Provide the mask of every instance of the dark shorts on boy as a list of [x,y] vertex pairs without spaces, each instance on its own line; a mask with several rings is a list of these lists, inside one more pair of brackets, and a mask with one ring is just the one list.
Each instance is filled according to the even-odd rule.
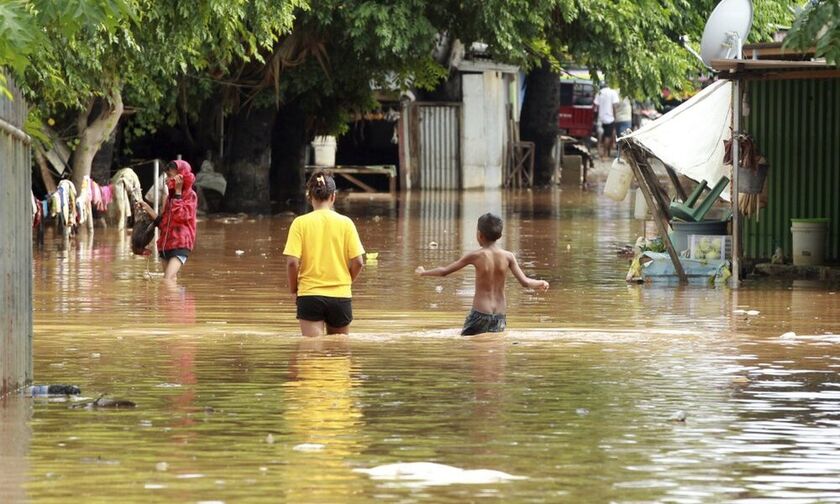
[[505,314],[488,314],[472,309],[466,318],[461,335],[475,335],[484,333],[499,332],[504,332],[506,325],[506,318]]
[[190,253],[190,250],[185,248],[179,248],[177,249],[173,249],[162,251],[159,254],[160,258],[168,260],[173,258],[177,258],[182,264],[185,264]]
[[297,299],[297,319],[309,321],[324,321],[329,326],[335,328],[340,328],[348,325],[353,321],[352,308],[352,299],[322,296],[299,296]]

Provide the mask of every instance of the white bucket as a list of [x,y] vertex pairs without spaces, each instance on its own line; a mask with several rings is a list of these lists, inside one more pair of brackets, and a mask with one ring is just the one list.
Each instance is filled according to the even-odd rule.
[[629,165],[621,159],[616,159],[612,164],[611,168],[608,175],[604,190],[604,195],[615,201],[620,202],[624,200],[627,194],[633,178],[633,172]]
[[638,220],[647,220],[648,214],[648,208],[646,200],[644,195],[641,189],[637,189],[635,192],[634,218]]
[[335,166],[336,140],[334,136],[317,136],[312,143],[314,150],[314,165],[319,166]]
[[791,225],[793,252],[793,265],[822,265],[824,259],[825,241],[828,219],[791,219],[792,227]]

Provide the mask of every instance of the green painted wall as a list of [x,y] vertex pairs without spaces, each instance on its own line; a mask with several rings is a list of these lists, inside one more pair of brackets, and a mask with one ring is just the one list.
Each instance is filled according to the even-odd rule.
[[748,81],[747,88],[750,112],[743,123],[747,132],[753,135],[759,148],[769,160],[768,188],[769,194],[767,207],[761,210],[757,219],[744,220],[744,257],[763,259],[771,257],[777,244],[782,246],[787,258],[792,254],[790,218],[827,217],[831,219],[826,246],[826,261],[840,263],[840,79],[816,79],[811,80],[765,81]]

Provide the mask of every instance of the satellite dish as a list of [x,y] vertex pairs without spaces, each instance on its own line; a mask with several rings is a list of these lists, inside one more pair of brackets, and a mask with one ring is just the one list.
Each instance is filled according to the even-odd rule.
[[701,43],[701,57],[705,64],[711,66],[712,59],[741,59],[740,51],[742,43],[747,37],[751,29],[753,17],[753,8],[751,0],[722,0],[715,8],[709,17],[705,27]]

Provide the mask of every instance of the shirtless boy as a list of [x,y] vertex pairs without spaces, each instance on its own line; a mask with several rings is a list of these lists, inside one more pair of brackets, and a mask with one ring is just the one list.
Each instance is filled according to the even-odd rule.
[[502,220],[497,216],[487,212],[478,219],[477,239],[482,248],[468,253],[450,265],[429,270],[420,265],[414,272],[421,276],[446,276],[469,265],[474,265],[476,272],[475,291],[472,309],[467,317],[461,335],[472,335],[490,332],[504,332],[506,324],[506,311],[505,282],[506,276],[509,270],[523,287],[546,291],[549,287],[549,282],[529,278],[523,273],[516,260],[514,254],[497,246],[496,242],[501,236],[503,225]]

